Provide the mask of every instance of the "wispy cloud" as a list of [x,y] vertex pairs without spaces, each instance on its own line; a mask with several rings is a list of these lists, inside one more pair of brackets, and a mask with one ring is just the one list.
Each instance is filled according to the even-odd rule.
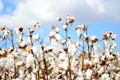
[[0,13],[3,8],[3,4],[1,0],[0,1]]
[[[76,17],[77,19],[77,21],[79,21],[83,23],[86,23],[96,21],[103,21],[105,20],[118,22],[120,23],[118,20],[120,20],[118,17],[119,15],[120,17],[120,11],[118,7],[120,2],[120,0],[114,0],[116,1],[111,0],[107,1],[109,0],[51,0],[24,0],[20,1],[20,0],[15,3],[17,3],[16,10],[13,11],[13,15],[0,15],[0,23],[3,25],[11,25],[9,26],[18,25],[30,25],[36,22],[40,22],[42,24],[48,24],[55,21],[57,16],[65,16],[69,14]],[[1,4],[2,5],[3,5],[1,1],[0,2],[0,11],[2,8]],[[12,0],[8,0],[10,1]]]

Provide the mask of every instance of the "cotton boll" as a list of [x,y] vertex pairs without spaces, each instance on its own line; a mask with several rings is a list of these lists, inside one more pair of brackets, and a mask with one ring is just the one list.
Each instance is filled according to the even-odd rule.
[[28,54],[26,60],[26,66],[27,68],[31,67],[34,63],[34,58],[32,54]]
[[106,40],[104,40],[105,47],[108,47],[108,41]]
[[34,37],[33,38],[34,40],[38,40],[39,39],[39,35],[37,34],[32,36]]
[[93,62],[91,61],[87,62],[90,64],[88,65],[93,65]]
[[108,51],[106,51],[106,54],[105,54],[107,58],[110,58],[110,52]]
[[83,73],[80,69],[77,73],[80,77],[83,77]]
[[98,37],[95,36],[91,36],[91,40],[94,40]]
[[5,67],[5,68],[10,70],[11,68],[14,64],[14,57],[13,59],[12,55],[8,55],[7,61]]
[[115,80],[120,80],[120,74],[116,74],[115,77],[116,75]]
[[109,74],[105,74],[107,73],[103,74],[102,75],[100,79],[101,80],[111,80],[113,79],[109,77]]
[[110,70],[115,70],[116,68],[114,64],[109,64],[110,66]]
[[54,29],[55,27],[56,26],[52,25],[51,24],[50,29]]
[[80,29],[79,29],[77,30],[76,31],[79,38],[81,34],[80,32]]
[[66,54],[64,53],[60,53],[59,55],[59,59],[64,59],[66,56]]
[[117,35],[112,32],[108,33],[110,34],[110,37],[113,41],[115,39]]
[[36,68],[35,68],[33,69],[33,73],[35,73],[39,70]]
[[29,74],[28,73],[27,78],[26,80],[33,80],[31,78],[31,74]]
[[82,77],[78,77],[74,80],[84,80],[84,78]]
[[55,33],[56,31],[58,33],[60,30],[60,28],[56,27],[55,29]]
[[45,51],[50,52],[52,52],[53,48],[52,46],[47,46],[46,48],[45,46]]
[[29,28],[29,32],[32,33],[34,32],[34,29],[33,28]]
[[99,75],[103,73],[105,69],[104,66],[101,66],[99,70],[98,71]]
[[93,44],[94,53],[97,54],[99,53],[100,49],[99,45],[96,43]]
[[17,78],[15,79],[11,79],[14,80],[23,80],[21,78]]
[[36,80],[36,76],[33,72],[32,74],[32,79],[30,80]]
[[66,30],[68,26],[67,25],[63,25],[63,29]]
[[36,46],[34,46],[32,47],[33,53],[37,53],[37,51],[38,51]]
[[90,69],[89,68],[86,72],[86,79],[91,79],[92,75],[92,72],[94,72]]
[[58,67],[62,68],[66,70],[68,69],[68,61],[66,60],[63,61],[65,62],[59,62]]
[[68,19],[70,24],[74,22],[75,21],[75,17],[69,17],[69,19]]
[[49,34],[50,38],[51,36],[55,36],[56,33],[54,32],[50,32]]
[[68,47],[68,52],[69,52],[71,56],[75,54],[76,50],[76,46],[74,44],[70,44]]
[[73,58],[72,56],[71,63],[71,69],[74,70],[76,69],[76,64],[77,64],[75,56]]
[[61,40],[62,38],[59,34],[55,34],[56,41],[57,40]]
[[95,63],[99,63],[99,56],[100,58],[99,54],[95,54],[95,59],[92,61]]
[[25,47],[26,45],[26,41],[24,40],[23,40],[19,42],[18,40],[19,47]]
[[3,30],[4,35],[8,35],[8,31],[7,30]]
[[115,42],[113,40],[111,44],[113,45],[111,45],[111,49],[115,49],[117,46]]
[[19,74],[19,76],[20,80],[23,79],[24,79],[24,74]]
[[85,65],[89,64],[89,60],[88,59],[84,59],[84,63]]
[[23,31],[23,27],[21,26],[17,27],[15,27],[16,33],[19,35],[21,35]]
[[24,72],[25,68],[23,67],[19,67],[19,78],[23,79],[24,77]]
[[62,19],[62,17],[60,15],[58,18],[57,16],[57,21],[61,21]]
[[101,59],[101,60],[105,60],[105,56],[106,57],[104,54]]
[[61,40],[62,38],[58,33],[54,32],[50,32],[49,34],[51,41],[53,39],[57,40]]
[[67,47],[70,47],[68,46],[72,44],[70,35],[66,43]]
[[80,45],[80,42],[75,41],[77,42],[74,43],[75,45],[77,49]]
[[68,64],[67,66],[68,62],[69,61],[65,60],[62,65],[62,66],[66,71],[68,68]]
[[36,28],[39,28],[40,27],[40,23],[36,22],[38,23],[34,24],[35,29]]
[[7,61],[7,59],[5,58],[1,58],[0,61],[0,66],[3,67],[4,67]]
[[96,43],[98,40],[99,39],[95,36],[91,36],[91,38],[92,42]]
[[16,66],[19,66],[23,64],[23,61],[20,61],[16,63]]

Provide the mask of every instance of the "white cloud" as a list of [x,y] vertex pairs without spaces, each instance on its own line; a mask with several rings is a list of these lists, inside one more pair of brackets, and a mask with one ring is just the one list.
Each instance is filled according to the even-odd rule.
[[3,8],[3,4],[1,0],[0,1],[0,12],[1,12]]
[[104,13],[105,9],[103,5],[100,0],[86,0],[86,1],[91,8],[95,10],[97,10],[102,13],[103,11]]
[[41,22],[43,24],[47,24],[55,22],[57,17],[60,16],[64,16],[64,17],[69,14],[76,17],[77,21],[79,21],[83,23],[86,23],[95,21],[99,21],[108,20],[115,21],[120,20],[118,16],[120,16],[120,11],[118,7],[119,7],[120,0],[113,1],[113,0],[80,0],[24,0],[20,1],[20,0],[16,2],[17,4],[16,9],[17,10],[13,11],[13,15],[0,15],[0,23],[3,25],[9,25],[13,26],[20,25],[30,25],[36,22]]

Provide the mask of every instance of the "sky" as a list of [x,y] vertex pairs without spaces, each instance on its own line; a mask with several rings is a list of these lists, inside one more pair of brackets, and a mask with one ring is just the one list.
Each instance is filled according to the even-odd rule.
[[[43,26],[41,31],[42,31],[43,34],[46,34],[47,27],[45,26],[48,26],[52,24],[54,24],[57,26],[62,27],[56,20],[57,17],[60,16],[63,18],[67,17],[65,16],[67,15],[74,16],[75,18],[75,22],[73,26],[73,28],[78,25],[84,24],[88,26],[89,28],[89,34],[91,35],[95,35],[99,37],[101,37],[102,34],[108,32],[108,31],[112,31],[117,34],[117,43],[120,43],[120,32],[119,34],[120,26],[120,10],[119,6],[120,0],[0,0],[0,26],[4,26],[3,25],[10,27],[22,26],[26,27],[31,26],[37,22],[38,22]],[[74,31],[70,33],[72,34]]]

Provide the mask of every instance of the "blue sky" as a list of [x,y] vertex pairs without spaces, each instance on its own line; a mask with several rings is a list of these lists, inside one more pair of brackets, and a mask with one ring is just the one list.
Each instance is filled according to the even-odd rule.
[[6,14],[11,15],[12,15],[12,10],[13,12],[16,8],[16,7],[15,3],[11,2],[7,0],[2,0],[3,6],[3,8],[1,12],[0,11],[0,15],[8,15]]
[[[53,1],[45,0],[0,0],[0,26],[1,26],[5,25],[9,27],[24,26],[24,27],[33,26],[34,23],[38,22],[43,26],[41,32],[42,33],[47,35],[46,30],[48,30],[47,27],[43,27],[46,26],[50,26],[48,25],[54,24],[57,26],[63,26],[58,23],[57,24],[56,18],[59,16],[65,18],[66,15],[70,15],[75,17],[76,19],[75,24],[72,26],[74,27],[78,25],[79,24],[84,24],[89,26],[89,34],[91,35],[95,35],[101,38],[101,33],[105,33],[109,31],[112,31],[117,34],[117,43],[120,43],[120,32],[119,34],[120,26],[120,13],[119,6],[120,0],[51,0]],[[74,31],[70,33],[72,34]]]

